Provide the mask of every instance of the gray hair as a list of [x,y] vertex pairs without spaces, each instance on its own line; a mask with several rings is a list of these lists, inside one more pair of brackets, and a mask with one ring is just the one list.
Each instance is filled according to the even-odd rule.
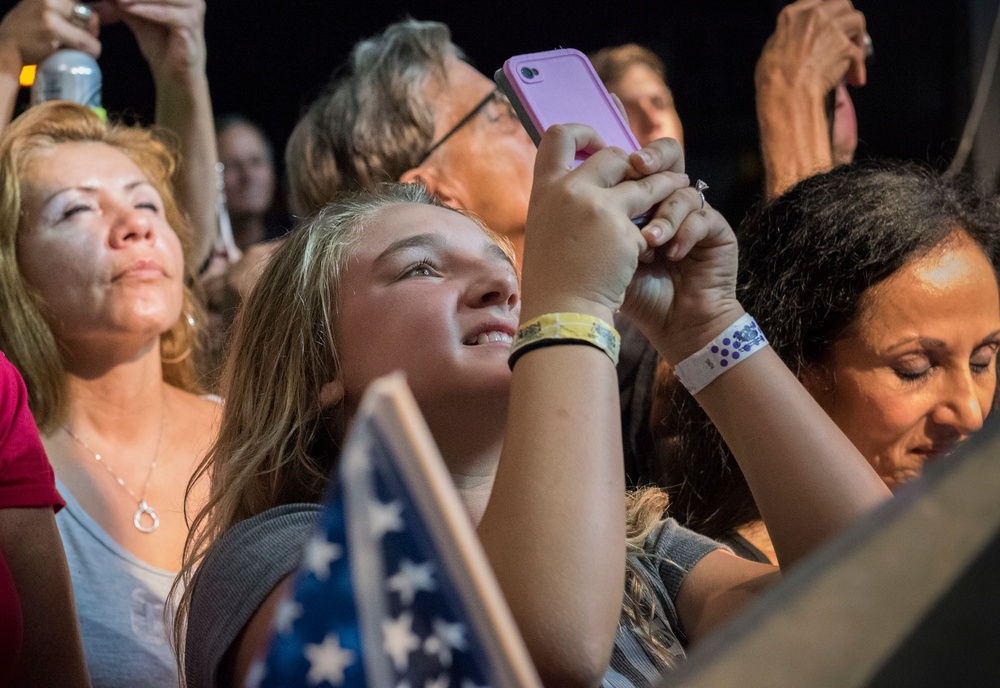
[[383,182],[398,181],[407,170],[417,167],[431,144],[434,132],[433,112],[427,97],[427,84],[434,80],[445,83],[445,64],[448,57],[463,57],[451,40],[450,30],[443,23],[406,19],[389,26],[380,34],[355,44],[348,61],[335,71],[323,93],[310,105],[290,136],[285,155],[289,186],[289,205],[296,215],[310,214],[343,192],[370,189]]

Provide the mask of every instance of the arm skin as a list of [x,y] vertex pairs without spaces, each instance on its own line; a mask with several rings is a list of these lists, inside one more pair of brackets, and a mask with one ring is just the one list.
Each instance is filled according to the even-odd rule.
[[24,639],[20,662],[17,685],[34,688],[89,686],[67,562],[52,509],[47,508],[16,508],[0,510],[0,545],[3,557],[12,575],[20,600],[24,622]]
[[206,69],[206,48],[204,36],[205,0],[117,0],[119,16],[133,32],[153,74],[156,93],[156,123],[174,132],[179,137],[180,161],[175,186],[180,204],[189,216],[195,231],[195,242],[187,263],[195,269],[203,265],[212,251],[218,233],[216,165],[218,161],[212,108]]
[[[768,197],[778,196],[800,180],[852,159],[857,142],[854,122],[843,122],[835,130],[835,141],[832,148],[824,98],[832,89],[837,89],[840,102],[846,105],[850,101],[843,83],[862,87],[866,79],[864,56],[865,19],[862,13],[854,9],[849,0],[799,0],[784,8],[779,15],[775,31],[764,46],[755,69],[756,103],[765,172],[766,193]],[[836,118],[853,119],[853,107],[839,107]]]
[[[725,439],[748,481],[783,568],[792,566],[844,529],[849,522],[891,497],[879,476],[769,346],[764,348],[716,378],[695,396]],[[725,220],[707,204],[702,211],[697,194],[678,192],[678,203],[665,203],[654,223],[663,234],[649,244],[667,249],[640,269],[623,310],[635,320],[665,360],[673,366],[695,353],[745,313],[735,298],[737,255],[735,237]],[[727,553],[715,551],[693,567],[679,593],[678,612],[691,641],[701,639],[777,579],[776,568],[744,561]]]
[[[625,566],[624,482],[617,374],[608,356],[590,346],[556,346],[537,349],[520,357],[513,371],[505,442],[492,493],[478,533],[544,684],[556,686],[597,685],[607,670],[621,609]],[[629,219],[689,182],[685,175],[664,172],[644,184],[624,181],[633,172],[623,151],[603,149],[570,172],[575,152],[594,142],[595,132],[578,124],[549,128],[539,148],[527,225],[523,272],[522,323],[547,312],[583,312],[610,323],[645,242]],[[660,141],[662,163],[657,170],[683,169],[679,145]],[[570,227],[575,241],[565,240]]]
[[36,64],[59,48],[71,48],[81,50],[95,57],[100,54],[101,47],[96,37],[98,20],[95,15],[86,28],[81,28],[68,20],[74,4],[71,0],[23,0],[6,13],[0,23],[0,133],[11,119],[20,87],[19,82],[20,72],[25,65]]

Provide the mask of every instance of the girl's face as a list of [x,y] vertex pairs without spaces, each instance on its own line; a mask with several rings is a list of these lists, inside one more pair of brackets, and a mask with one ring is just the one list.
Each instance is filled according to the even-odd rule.
[[180,241],[166,219],[161,197],[134,162],[120,150],[102,143],[61,143],[38,153],[27,166],[22,184],[23,225],[18,235],[18,259],[25,278],[42,296],[51,327],[62,344],[95,340],[106,343],[108,337],[136,337],[153,342],[179,319],[183,303],[183,261]]
[[950,451],[981,427],[993,401],[996,385],[996,360],[1000,337],[1000,299],[993,267],[977,245],[964,233],[958,232],[929,254],[909,264],[864,294],[858,318],[845,337],[834,344],[826,364],[804,375],[806,387],[892,489],[921,474],[924,464]]
[[384,209],[366,226],[347,263],[342,280],[337,322],[340,358],[345,398],[350,408],[356,405],[366,385],[376,377],[401,369],[409,385],[425,413],[438,408],[481,408],[495,403],[505,409],[510,379],[507,357],[518,322],[520,307],[517,275],[509,257],[475,223],[457,212],[437,207],[415,204],[397,204]]

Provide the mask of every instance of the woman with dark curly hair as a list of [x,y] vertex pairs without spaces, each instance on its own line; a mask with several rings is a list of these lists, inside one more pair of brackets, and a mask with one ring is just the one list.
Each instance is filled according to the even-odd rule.
[[[979,197],[968,185],[912,164],[882,162],[843,166],[800,182],[784,195],[756,208],[740,227],[739,300],[756,315],[773,348],[893,490],[920,474],[925,464],[951,451],[980,427],[995,402],[997,349],[1000,344],[1000,311],[995,264],[1000,220],[996,205]],[[671,454],[663,483],[671,486],[671,514],[693,529],[741,547],[745,536],[767,554],[770,544],[746,481],[718,433],[687,391],[675,384],[656,415],[655,433]],[[664,373],[659,383],[673,384]],[[759,558],[761,551],[742,550]]]

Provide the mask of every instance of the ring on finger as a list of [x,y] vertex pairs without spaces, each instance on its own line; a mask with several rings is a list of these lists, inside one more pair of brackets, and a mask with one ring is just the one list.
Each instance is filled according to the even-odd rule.
[[709,188],[709,185],[700,179],[695,182],[693,189],[694,188],[700,197],[701,205],[699,210],[704,210],[705,205],[706,201],[705,196],[703,192]]
[[86,27],[89,23],[93,13],[90,7],[81,3],[77,3],[73,6],[69,20],[73,23],[81,27]]

